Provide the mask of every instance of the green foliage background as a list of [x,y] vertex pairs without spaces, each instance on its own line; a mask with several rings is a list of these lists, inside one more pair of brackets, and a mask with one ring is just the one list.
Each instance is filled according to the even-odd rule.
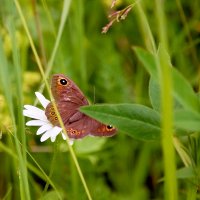
[[[119,22],[115,22],[107,34],[101,34],[101,30],[109,21],[108,16],[110,9],[111,1],[106,0],[96,1],[69,0],[63,1],[44,0],[36,1],[15,0],[11,1],[1,0],[0,5],[0,129],[1,136],[0,145],[0,199],[86,199],[90,198],[83,186],[66,142],[59,137],[55,144],[48,141],[41,143],[35,134],[36,128],[25,127],[26,119],[22,116],[23,104],[34,104],[36,100],[34,92],[44,88],[43,94],[48,97],[48,92],[44,84],[44,78],[40,70],[23,22],[19,14],[19,8],[21,9],[44,71],[47,75],[46,80],[50,83],[51,74],[62,73],[70,77],[81,89],[93,105],[100,102],[100,106],[83,108],[82,111],[100,120],[114,124],[119,130],[117,135],[111,138],[87,137],[81,140],[76,141],[73,148],[88,187],[92,199],[98,200],[111,199],[115,200],[134,199],[199,199],[199,144],[200,118],[199,99],[198,95],[200,83],[199,43],[200,25],[200,4],[199,0],[189,1],[184,0],[168,1],[156,0],[152,1],[142,0],[136,2],[128,0],[122,1],[117,1],[114,9],[120,10],[133,3],[133,7],[126,19]],[[113,105],[103,105],[108,102]]]

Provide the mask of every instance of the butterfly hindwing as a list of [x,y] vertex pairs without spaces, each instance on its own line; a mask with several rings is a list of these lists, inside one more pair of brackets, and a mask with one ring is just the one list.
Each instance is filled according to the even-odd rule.
[[[67,77],[61,74],[57,74],[52,77],[51,89],[54,99],[59,112],[66,130],[69,137],[70,138],[78,139],[87,136],[85,135],[102,136],[111,136],[116,133],[116,129],[112,126],[103,124],[87,116],[79,111],[80,106],[89,105],[88,101],[84,95],[75,83]],[[49,103],[45,111],[46,116],[51,123],[56,126],[60,126],[59,122],[57,117],[52,103]]]

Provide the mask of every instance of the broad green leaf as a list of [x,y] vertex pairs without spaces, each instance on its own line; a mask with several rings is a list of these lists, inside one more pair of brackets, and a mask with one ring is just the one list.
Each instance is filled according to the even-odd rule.
[[135,47],[134,50],[141,63],[143,64],[145,68],[149,73],[152,77],[154,79],[157,81],[158,81],[158,71],[155,57],[154,56],[154,55],[143,49],[139,47]]
[[[152,107],[157,111],[159,112],[160,111],[161,103],[161,98],[160,87],[156,81],[152,78],[150,78],[149,85],[149,95]],[[173,100],[174,100],[174,110],[182,108],[182,107],[178,101],[177,101],[175,97]]]
[[[183,76],[173,67],[171,67],[172,72],[171,70],[173,85],[173,94],[177,101],[186,109],[187,109],[197,112],[195,111],[199,111],[200,105],[197,97],[191,86]],[[158,69],[156,63],[156,59],[154,55],[140,48],[134,48],[135,51],[139,59],[142,63],[151,76],[155,81],[159,83],[159,76]]]
[[186,167],[178,169],[176,174],[177,178],[182,179],[190,178],[194,178],[195,177],[195,173],[193,168],[191,167]]
[[160,111],[161,103],[161,99],[160,88],[157,82],[152,78],[150,78],[149,83],[149,95],[151,103],[152,106],[155,110]]
[[177,101],[181,103],[184,107],[185,108],[197,112],[195,111],[199,111],[199,101],[197,96],[193,90],[191,86],[183,76],[173,67],[170,69],[172,70],[173,88],[174,91],[173,92],[175,97]]
[[[195,177],[195,173],[192,167],[185,167],[178,169],[176,172],[176,176],[178,179],[182,179],[193,178]],[[158,181],[164,181],[164,178],[162,178]]]
[[75,150],[77,154],[89,154],[95,152],[96,152],[102,149],[102,147],[105,143],[106,142],[106,138],[104,137],[99,138],[97,137],[88,137],[84,138],[84,140],[77,140],[74,145]]
[[59,198],[56,192],[56,191],[51,191],[47,192],[44,196],[41,196],[43,197],[39,199],[42,200],[50,200],[51,199],[56,200],[60,200],[60,196]]
[[200,131],[200,114],[198,114],[198,113],[187,110],[184,110],[183,109],[175,111],[174,118],[175,116],[175,123],[176,127],[177,127],[184,130],[189,131]]
[[152,140],[159,139],[160,135],[160,116],[157,112],[150,108],[141,105],[133,104],[117,104],[107,105],[103,105],[85,106],[80,108],[81,112],[83,112],[89,116],[101,121],[106,124],[111,124],[118,128],[118,129],[131,136],[138,139],[143,140]]

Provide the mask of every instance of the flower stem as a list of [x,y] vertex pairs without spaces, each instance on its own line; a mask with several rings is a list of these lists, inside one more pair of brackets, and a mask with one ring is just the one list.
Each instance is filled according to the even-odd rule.
[[[25,18],[23,14],[19,3],[18,0],[14,0],[16,7],[20,17],[25,30],[31,46],[33,52],[40,71],[43,78],[48,92],[51,98],[53,100],[50,88],[46,79],[45,74],[37,52],[35,47],[26,22]],[[55,110],[56,113],[58,117],[58,119],[63,130],[63,131],[67,137],[67,141],[66,139],[68,145],[69,151],[71,155],[77,170],[81,180],[86,193],[89,200],[92,200],[92,198],[89,190],[85,180],[79,164],[77,158],[71,145],[70,144],[70,140],[67,134],[63,123],[57,108],[54,102],[53,103]]]

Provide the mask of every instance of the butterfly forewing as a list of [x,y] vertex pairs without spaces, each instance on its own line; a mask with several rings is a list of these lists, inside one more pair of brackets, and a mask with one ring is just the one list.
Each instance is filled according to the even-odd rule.
[[[78,139],[84,137],[89,134],[95,136],[111,136],[116,133],[116,129],[108,125],[103,124],[87,116],[79,111],[80,106],[88,105],[89,104],[86,98],[81,91],[72,80],[65,76],[61,74],[57,74],[52,77],[51,89],[54,99],[59,112],[66,129],[67,133],[70,138]],[[46,116],[51,123],[56,126],[60,126],[59,124],[58,117],[56,116],[54,108],[52,103],[49,103],[45,111]]]
[[[78,112],[77,110],[78,106],[72,102],[56,102],[56,105],[60,114],[61,117],[64,124],[68,124],[71,117],[73,117]],[[52,103],[49,103],[45,111],[47,118],[52,124],[56,126],[61,126],[59,125],[58,116],[57,118],[56,113]]]
[[88,105],[88,101],[87,100],[81,91],[72,80],[65,76],[61,74],[57,74],[52,77],[51,88],[53,96],[56,101],[67,101],[67,102],[72,101],[77,102],[75,103],[80,105],[78,106],[84,105]]

